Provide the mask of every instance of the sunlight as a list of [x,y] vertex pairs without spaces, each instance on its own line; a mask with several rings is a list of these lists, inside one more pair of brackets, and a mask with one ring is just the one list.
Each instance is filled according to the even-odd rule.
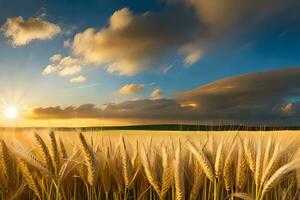
[[6,107],[3,112],[4,115],[7,119],[12,120],[16,119],[18,115],[18,110],[15,108],[17,107],[11,106],[7,107]]

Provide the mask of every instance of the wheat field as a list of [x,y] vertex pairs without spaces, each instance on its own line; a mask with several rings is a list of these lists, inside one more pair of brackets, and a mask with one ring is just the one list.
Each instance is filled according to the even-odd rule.
[[298,199],[300,195],[300,159],[298,151],[299,147],[299,133],[286,131],[268,132],[238,132],[234,131],[214,132],[136,131],[108,131],[79,133],[81,132],[54,132],[50,130],[28,131],[9,131],[0,132],[0,199],[54,199],[58,200],[81,199],[93,200],[98,199],[131,199],[136,200],[155,199],[159,200],[166,199],[179,200],[188,199],[192,200],[201,199],[232,199],[261,200],[266,199],[289,200]]

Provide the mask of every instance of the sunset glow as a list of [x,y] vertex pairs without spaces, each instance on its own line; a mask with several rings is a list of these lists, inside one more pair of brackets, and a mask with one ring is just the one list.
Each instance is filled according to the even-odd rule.
[[6,119],[11,120],[15,120],[18,116],[18,110],[13,106],[8,106],[10,107],[6,107],[3,112],[4,115]]

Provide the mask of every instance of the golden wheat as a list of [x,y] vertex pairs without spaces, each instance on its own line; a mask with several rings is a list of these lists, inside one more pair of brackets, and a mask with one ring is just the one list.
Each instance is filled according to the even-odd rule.
[[87,136],[82,133],[73,141],[66,141],[64,136],[57,137],[56,133],[50,131],[48,144],[38,133],[34,133],[34,142],[8,141],[0,140],[0,199],[55,199],[59,200],[78,199],[86,199],[90,200],[105,199],[163,200],[176,199],[180,200],[187,199],[193,200],[202,199],[211,200],[236,199],[254,199],[258,200],[279,199],[291,200],[296,198],[300,191],[300,164],[297,140],[288,138],[284,140],[274,134],[259,137],[248,135],[230,135],[226,138],[218,133],[220,138],[216,136],[185,138],[187,136],[162,138],[154,136],[145,139],[139,138],[133,140],[122,135],[120,140],[103,135],[99,138],[91,135],[91,142],[87,142]]
[[41,155],[42,163],[47,167],[50,172],[50,173],[54,174],[54,169],[51,157],[48,149],[45,143],[41,137],[36,133],[35,132],[35,136],[36,142],[39,148],[39,152]]
[[82,133],[79,134],[81,149],[83,153],[85,159],[85,163],[87,168],[87,177],[88,183],[92,186],[94,186],[96,184],[98,175],[98,165],[94,151],[91,148],[87,143]]

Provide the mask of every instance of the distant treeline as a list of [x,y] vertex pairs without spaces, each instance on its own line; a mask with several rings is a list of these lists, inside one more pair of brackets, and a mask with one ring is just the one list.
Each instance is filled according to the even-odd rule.
[[[84,131],[119,130],[140,130],[163,131],[266,131],[287,130],[300,130],[300,127],[293,126],[285,126],[287,127],[281,126],[273,126],[275,127],[269,126],[255,126],[233,125],[191,125],[181,124],[183,125],[177,124],[162,124],[158,125],[144,125],[122,126],[115,126],[93,127],[61,127],[51,128],[52,130],[61,131]],[[43,128],[37,128],[31,127],[33,128],[12,128],[15,129],[45,129]],[[1,130],[6,129],[6,130],[11,128],[0,128]]]
[[[48,128],[50,129],[56,131],[99,131],[104,130],[102,131],[109,130],[140,130],[163,131],[260,131],[293,130],[300,130],[300,127],[294,126],[255,126],[233,125],[202,125],[172,124],[161,124],[157,125],[142,125],[120,126],[106,126],[100,127],[102,126],[92,127],[60,127]],[[48,127],[38,127],[40,128],[33,127],[29,127],[23,128],[19,127],[15,128],[7,127],[0,127],[0,130],[6,130],[10,129],[19,130],[34,129],[38,130],[47,128]]]
[[[154,130],[161,131],[239,131],[237,130],[244,131],[264,131],[285,130],[300,130],[300,127],[260,127],[250,126],[228,125],[212,125],[214,126],[208,125],[190,125],[168,124],[162,124],[160,125],[144,125],[126,126],[104,127],[90,127],[78,128],[83,131],[104,130],[151,130],[156,131]],[[63,128],[59,128],[59,130],[69,130],[64,128]]]

